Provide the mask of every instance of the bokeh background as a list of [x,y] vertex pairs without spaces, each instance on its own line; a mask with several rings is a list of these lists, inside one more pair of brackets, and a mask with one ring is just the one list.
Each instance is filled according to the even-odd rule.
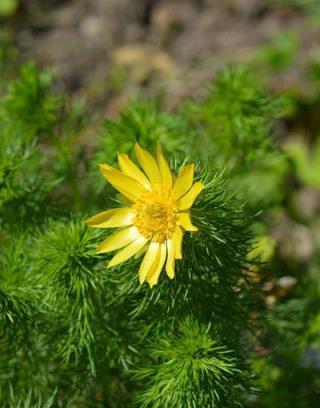
[[[54,88],[56,92],[64,92],[70,102],[83,103],[87,120],[74,143],[81,143],[83,156],[89,157],[96,148],[100,133],[98,129],[105,117],[115,118],[135,100],[154,100],[164,111],[175,112],[185,99],[200,100],[206,94],[209,83],[219,71],[229,66],[244,65],[257,76],[270,95],[281,95],[286,99],[284,113],[273,121],[271,130],[276,146],[284,155],[272,158],[264,167],[252,170],[252,178],[246,177],[241,181],[248,184],[254,198],[260,197],[268,209],[264,216],[264,221],[256,226],[260,237],[258,251],[267,264],[261,267],[257,276],[264,297],[268,326],[256,351],[252,364],[260,391],[248,405],[255,407],[302,408],[316,408],[320,406],[320,154],[320,2],[316,0],[60,0],[0,0],[0,58],[1,68],[15,73],[21,63],[31,60],[40,68],[49,68],[55,72]],[[79,168],[79,174],[84,175],[84,169]],[[79,198],[79,209],[84,207]]]
[[162,96],[164,105],[173,110],[184,96],[199,96],[216,71],[231,63],[256,63],[264,72],[268,84],[273,91],[288,90],[299,93],[306,106],[302,107],[296,119],[313,134],[316,130],[316,115],[312,115],[311,98],[315,98],[316,91],[314,81],[319,73],[319,25],[316,18],[320,13],[318,0],[228,0],[223,2],[215,0],[64,0],[1,0],[0,10],[3,26],[3,35],[8,35],[19,51],[19,57],[24,60],[33,59],[41,66],[49,66],[55,69],[62,84],[74,98],[85,95],[92,111],[115,113],[131,98],[139,96]]

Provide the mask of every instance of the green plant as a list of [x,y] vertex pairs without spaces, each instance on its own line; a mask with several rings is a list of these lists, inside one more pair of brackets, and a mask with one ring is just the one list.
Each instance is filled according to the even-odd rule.
[[[15,77],[7,71],[8,82],[2,88],[0,98],[0,348],[0,402],[3,407],[131,407],[228,408],[246,406],[267,406],[266,401],[282,408],[275,400],[294,402],[287,391],[295,384],[305,351],[314,342],[318,319],[308,319],[309,311],[314,310],[318,297],[313,285],[312,301],[306,302],[302,295],[304,287],[310,289],[311,274],[304,281],[304,286],[295,298],[268,309],[261,290],[269,274],[275,281],[284,262],[279,256],[277,244],[268,232],[269,220],[260,214],[261,207],[272,217],[287,195],[288,158],[273,142],[273,123],[284,111],[283,98],[270,96],[264,86],[246,68],[228,68],[216,77],[203,101],[185,103],[176,113],[167,113],[150,101],[132,103],[117,119],[104,119],[98,129],[94,143],[83,138],[87,123],[93,125],[82,104],[70,104],[65,94],[55,92],[53,73],[39,70],[32,64],[26,64]],[[97,255],[96,250],[104,234],[85,225],[83,221],[96,212],[119,206],[120,198],[111,187],[106,187],[97,167],[101,163],[116,165],[117,153],[131,154],[136,141],[153,153],[160,140],[174,175],[191,159],[195,164],[195,179],[201,181],[205,187],[190,210],[191,219],[199,231],[185,231],[183,242],[183,258],[176,261],[175,279],[168,279],[160,275],[159,283],[152,288],[138,281],[139,253],[124,263],[107,270],[110,254]],[[313,383],[304,406],[315,400],[318,391],[314,368],[304,367],[303,371]],[[278,356],[295,368],[293,377],[276,361]],[[298,402],[305,395],[306,383],[301,381]],[[279,383],[286,391],[286,399],[279,394]],[[254,385],[266,393],[257,396]],[[262,346],[268,353],[258,354]],[[275,268],[267,275],[270,264]]]

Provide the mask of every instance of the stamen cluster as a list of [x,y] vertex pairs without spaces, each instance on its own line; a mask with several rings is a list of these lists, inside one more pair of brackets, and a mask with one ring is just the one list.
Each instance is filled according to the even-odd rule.
[[158,191],[152,191],[146,190],[140,197],[133,206],[135,216],[133,219],[133,224],[138,228],[140,232],[145,238],[154,242],[161,243],[171,238],[172,234],[176,228],[177,222],[177,216],[178,212],[175,200],[173,199],[171,195],[162,188]]

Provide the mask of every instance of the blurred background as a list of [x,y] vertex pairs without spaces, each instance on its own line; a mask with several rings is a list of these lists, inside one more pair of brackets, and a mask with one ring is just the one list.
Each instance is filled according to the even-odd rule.
[[49,66],[55,69],[62,84],[73,97],[86,96],[91,111],[114,113],[126,104],[129,98],[140,96],[162,96],[164,105],[173,110],[184,96],[199,96],[215,72],[230,63],[256,63],[263,70],[272,91],[291,90],[300,94],[306,108],[296,120],[314,134],[317,126],[317,120],[311,105],[311,99],[317,92],[314,81],[319,75],[319,26],[317,17],[320,13],[319,0],[227,0],[223,2],[216,0],[1,0],[0,13],[2,24],[2,34],[19,49],[19,58],[25,60],[34,59],[39,66]]
[[261,267],[255,279],[260,282],[265,304],[266,328],[261,328],[261,338],[252,362],[260,393],[248,404],[253,407],[316,408],[320,405],[320,151],[320,0],[48,0],[0,0],[0,56],[1,72],[17,72],[21,63],[31,60],[40,68],[49,68],[55,72],[54,91],[65,93],[70,101],[84,104],[88,121],[79,132],[84,153],[88,157],[96,147],[99,133],[97,129],[104,117],[115,118],[128,107],[131,101],[154,99],[164,111],[175,112],[186,99],[201,100],[207,92],[209,82],[222,70],[230,66],[244,65],[257,76],[268,94],[285,97],[285,108],[279,118],[273,118],[270,132],[281,155],[275,155],[261,166],[253,162],[252,169],[241,180],[247,191],[254,210],[265,209],[263,220],[255,226],[259,238],[257,250],[267,264]]

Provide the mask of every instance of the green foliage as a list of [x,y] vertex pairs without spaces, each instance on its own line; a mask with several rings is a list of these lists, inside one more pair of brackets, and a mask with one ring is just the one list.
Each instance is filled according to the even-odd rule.
[[173,406],[186,407],[190,408],[200,406],[210,407],[223,406],[236,406],[235,400],[237,400],[240,389],[238,382],[234,382],[234,376],[239,377],[239,369],[237,369],[235,358],[219,341],[211,337],[212,330],[210,326],[200,325],[190,317],[180,323],[178,332],[166,333],[153,340],[151,348],[147,350],[153,360],[148,366],[139,368],[135,374],[135,380],[142,384],[142,389],[137,396],[137,406],[141,407],[168,408]]
[[290,171],[290,164],[288,158],[282,153],[269,155],[251,167],[250,172],[237,173],[232,177],[231,188],[236,191],[240,190],[247,199],[249,204],[252,208],[261,210],[272,206],[282,201],[288,190],[288,182]]
[[[317,152],[303,171],[300,162],[289,152],[290,159],[273,143],[274,121],[285,112],[284,99],[270,96],[265,87],[246,68],[230,68],[218,74],[212,83],[203,102],[187,102],[175,113],[164,112],[154,102],[134,102],[115,119],[105,118],[89,148],[83,136],[88,123],[82,103],[69,103],[64,93],[56,90],[54,76],[50,71],[40,71],[32,64],[26,64],[14,78],[12,72],[6,71],[7,84],[1,86],[0,105],[0,349],[0,405],[6,407],[93,407],[128,408],[132,407],[227,408],[247,406],[256,398],[257,406],[268,406],[278,399],[284,404],[291,388],[301,368],[312,385],[305,407],[318,392],[315,367],[309,367],[305,359],[306,350],[317,345],[318,317],[308,318],[318,305],[317,281],[311,274],[303,279],[304,289],[313,283],[312,300],[305,302],[302,290],[270,307],[265,306],[261,290],[267,261],[279,272],[285,263],[263,217],[255,215],[263,208],[271,219],[274,210],[288,195],[287,179],[294,168],[301,181],[308,183],[316,173]],[[96,211],[113,207],[118,198],[111,186],[107,187],[97,168],[98,163],[115,164],[118,152],[131,154],[136,141],[153,152],[159,139],[175,172],[188,161],[195,162],[195,179],[204,183],[205,187],[191,210],[192,222],[199,227],[199,232],[185,233],[183,243],[183,259],[176,262],[176,278],[170,281],[162,272],[159,284],[152,289],[138,282],[139,256],[111,269],[105,269],[111,254],[96,255],[95,248],[112,230],[97,231],[86,227],[82,221]],[[260,377],[254,382],[267,394],[254,398],[252,375]],[[306,389],[305,381],[297,388],[300,402]],[[259,347],[267,350],[266,355],[256,355]],[[280,396],[278,384],[284,388],[286,397]],[[287,367],[293,367],[294,375],[289,376]],[[301,264],[288,273],[297,274]]]
[[12,15],[17,9],[20,1],[18,0],[2,0],[0,6],[0,17],[6,17]]
[[92,372],[94,368],[91,346],[95,342],[91,326],[91,321],[93,317],[93,297],[98,290],[99,278],[94,267],[98,261],[95,251],[97,244],[96,233],[86,228],[80,221],[76,220],[68,223],[49,221],[45,227],[46,231],[35,241],[34,262],[34,267],[38,274],[38,283],[42,288],[46,288],[43,299],[49,325],[52,315],[56,317],[56,325],[55,329],[60,334],[57,346],[59,354],[68,362],[72,357],[78,362],[83,351],[88,355]]
[[290,158],[292,161],[296,171],[297,176],[301,181],[307,185],[316,187],[320,187],[320,137],[315,143],[315,145],[312,150],[313,151],[308,151],[308,148],[305,144],[298,140],[287,144],[286,149]]
[[49,214],[54,212],[52,205],[48,202],[44,209],[44,204],[48,199],[48,194],[60,181],[52,175],[45,176],[44,161],[40,152],[36,147],[34,143],[28,143],[24,141],[24,137],[23,128],[19,123],[14,126],[3,127],[0,142],[0,201],[1,205],[0,212],[2,216],[1,223],[10,223],[12,228],[18,222],[26,224],[37,220],[40,215],[44,217]]
[[189,106],[196,120],[204,123],[209,138],[213,139],[213,150],[216,156],[221,156],[222,164],[235,165],[241,165],[255,161],[263,156],[271,147],[270,128],[271,120],[282,114],[283,106],[281,98],[276,99],[269,96],[257,78],[245,68],[232,68],[220,72],[211,85],[204,103],[199,105],[194,103]]
[[261,66],[265,65],[270,69],[274,71],[281,71],[286,69],[291,66],[295,59],[297,54],[298,44],[298,40],[297,36],[294,32],[288,31],[290,32],[282,32],[275,37],[272,42],[259,51],[256,59],[255,63]]
[[54,400],[55,398],[55,394],[46,401],[44,401],[40,398],[38,402],[39,403],[33,404],[32,402],[32,398],[30,393],[27,398],[22,400],[19,400],[15,406],[14,404],[14,408],[49,408],[53,407]]
[[245,196],[253,211],[268,207],[281,200],[285,191],[284,187],[289,169],[287,159],[274,142],[273,125],[276,118],[280,118],[288,112],[289,106],[289,100],[282,96],[271,96],[267,91],[260,78],[254,75],[247,67],[231,67],[218,74],[211,84],[204,101],[200,103],[191,102],[186,105],[186,114],[190,119],[190,124],[196,128],[195,140],[198,140],[203,152],[211,154],[210,158],[217,166],[224,167],[231,180],[229,187],[231,191],[237,191]]
[[316,86],[315,88],[318,89],[318,85],[320,82],[320,57],[319,55],[315,55],[317,56],[311,61],[310,68],[310,72],[311,76],[314,81]]
[[312,364],[308,362],[308,355],[312,354],[312,350],[303,344],[304,335],[308,326],[311,317],[310,310],[311,302],[305,299],[293,299],[271,309],[267,314],[266,323],[268,327],[268,337],[264,339],[264,343],[267,350],[273,350],[273,353],[267,353],[266,357],[261,357],[254,360],[254,369],[259,379],[259,386],[263,390],[262,397],[258,406],[264,407],[268,407],[276,401],[277,406],[288,408],[293,406],[303,408],[312,407],[316,407],[320,389],[319,388],[317,367],[313,365],[315,361],[311,356]]
[[[78,164],[77,159],[81,152],[76,141],[79,137],[79,133],[88,121],[83,118],[83,108],[82,103],[68,104],[63,93],[57,94],[53,89],[54,76],[50,70],[40,71],[34,65],[30,63],[23,66],[17,79],[9,81],[5,92],[0,99],[0,122],[1,126],[0,151],[0,195],[2,222],[6,222],[16,225],[24,221],[24,227],[28,224],[57,213],[57,206],[53,204],[52,193],[64,179],[68,185],[66,194],[69,195],[69,201],[77,202],[79,195],[76,185],[75,174]],[[54,201],[60,200],[59,196],[55,195]]]
[[43,133],[48,133],[54,129],[54,124],[60,119],[59,115],[61,111],[63,99],[59,96],[48,92],[53,82],[54,78],[52,71],[48,70],[42,71],[38,71],[33,62],[22,66],[19,78],[9,83],[7,94],[3,101],[2,114],[3,120],[13,120],[15,123],[20,122],[25,130],[31,135]]
[[[157,364],[153,352],[140,351],[149,349],[155,341],[163,345],[172,332],[177,370],[189,361],[178,351],[190,342],[188,354],[205,353],[198,364],[192,364],[182,376],[182,384],[194,384],[189,398],[180,387],[175,397],[182,408],[201,400],[205,405],[214,397],[214,407],[237,406],[248,388],[247,375],[238,367],[245,362],[246,352],[240,342],[240,332],[248,332],[250,325],[249,313],[254,303],[252,288],[246,277],[246,256],[251,244],[250,221],[246,214],[242,200],[229,192],[223,174],[200,161],[197,166],[197,178],[205,181],[206,187],[191,215],[201,232],[185,236],[185,258],[177,265],[177,278],[173,281],[162,278],[160,284],[152,290],[138,283],[137,271],[139,260],[132,260],[107,272],[105,268],[106,257],[94,255],[102,234],[87,228],[82,222],[84,215],[74,218],[68,212],[79,209],[80,184],[74,181],[78,172],[71,148],[75,132],[83,127],[84,122],[77,119],[81,110],[71,106],[68,118],[65,113],[67,105],[62,94],[54,94],[51,74],[38,72],[33,64],[22,68],[19,78],[9,83],[2,99],[3,136],[1,140],[1,220],[3,227],[3,242],[8,254],[1,258],[4,266],[1,309],[2,327],[6,327],[6,357],[1,361],[2,367],[11,367],[1,379],[2,400],[17,405],[24,399],[35,404],[48,400],[57,388],[57,401],[64,406],[81,401],[85,406],[94,400],[96,405],[107,401],[113,407],[133,405],[132,391],[139,396],[140,383],[132,373]],[[207,134],[199,135],[183,110],[175,115],[161,112],[152,103],[137,103],[125,110],[117,121],[106,120],[96,156],[84,166],[92,168],[99,162],[114,162],[117,151],[131,152],[136,139],[151,150],[158,139],[170,152],[179,154],[171,162],[178,170],[191,143],[201,138],[208,141]],[[163,361],[163,380],[155,376],[147,391],[141,387],[141,395],[163,386],[168,372]],[[111,205],[111,199],[101,196],[86,202],[87,211],[92,211],[98,206]],[[174,389],[165,396],[159,396],[158,404],[168,404]],[[13,335],[21,332],[21,344],[9,343]],[[50,157],[43,157],[43,143],[49,149]],[[21,240],[16,239],[22,228],[27,231]],[[132,381],[138,385],[137,393],[132,389]],[[57,162],[48,169],[52,157]],[[90,177],[102,178],[92,171]],[[202,156],[202,148],[194,150]],[[55,141],[58,129],[62,133]],[[109,188],[110,197],[115,196]],[[66,196],[71,201],[66,205]],[[17,136],[13,142],[12,133]],[[103,385],[109,380],[110,386]]]
[[[0,381],[0,398],[1,402],[15,402],[25,394],[31,393],[40,386],[42,381],[39,366],[39,361],[41,360],[33,347],[37,341],[36,336],[36,322],[35,317],[39,314],[38,309],[39,294],[36,289],[32,287],[29,274],[29,256],[24,252],[28,246],[26,237],[17,238],[12,236],[5,247],[5,251],[1,253],[0,264],[1,275],[0,276],[1,287],[0,298],[0,321],[1,343],[0,367],[2,375]],[[30,375],[33,371],[34,377]]]
[[171,152],[175,152],[184,148],[186,149],[188,141],[184,138],[181,132],[186,131],[182,119],[165,112],[159,112],[156,105],[152,102],[146,103],[138,103],[132,104],[121,113],[118,121],[106,120],[104,127],[105,134],[101,136],[101,145],[98,150],[98,154],[107,157],[114,157],[118,151],[129,153],[136,141],[148,147],[155,146],[158,140],[163,145]]
[[118,152],[127,153],[132,154],[136,140],[145,148],[154,148],[158,140],[169,152],[186,152],[190,151],[190,143],[192,143],[192,133],[186,126],[184,118],[177,115],[159,111],[155,103],[151,102],[137,102],[131,104],[120,113],[120,118],[116,121],[107,119],[102,126],[97,152],[92,161],[92,178],[98,192],[101,192],[106,183],[101,178],[97,178],[97,170],[98,164],[102,163],[115,164]]

